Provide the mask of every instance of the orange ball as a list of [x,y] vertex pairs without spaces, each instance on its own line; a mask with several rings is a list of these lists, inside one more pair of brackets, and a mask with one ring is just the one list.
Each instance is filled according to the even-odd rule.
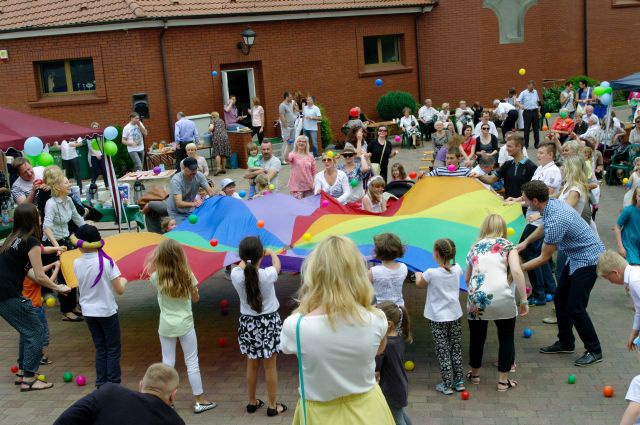
[[258,220],[257,223],[257,227],[262,228],[263,228],[265,224],[264,220]]
[[543,131],[547,131],[548,130],[548,126],[546,125],[543,126]]
[[610,398],[614,396],[614,388],[611,386],[607,385],[605,386],[604,386],[602,391],[604,396],[608,398]]

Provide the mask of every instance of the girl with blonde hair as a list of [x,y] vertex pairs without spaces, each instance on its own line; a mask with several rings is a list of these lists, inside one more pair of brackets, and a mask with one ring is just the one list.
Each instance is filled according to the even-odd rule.
[[383,352],[386,344],[387,322],[386,315],[371,305],[373,290],[368,278],[364,259],[354,243],[350,239],[340,236],[330,236],[318,244],[303,264],[303,283],[299,293],[299,306],[284,322],[281,337],[281,348],[284,353],[298,355],[301,398],[296,407],[293,423],[303,423],[368,424],[394,425],[395,421],[375,378],[375,355]]
[[172,239],[164,239],[159,245],[147,261],[146,270],[150,275],[150,282],[157,291],[157,297],[160,310],[159,328],[158,330],[164,364],[174,367],[177,341],[179,340],[183,352],[189,380],[194,396],[193,413],[201,413],[216,407],[216,403],[209,401],[205,399],[199,367],[197,341],[192,310],[192,302],[199,302],[198,282],[190,269],[184,252],[180,244]]
[[313,195],[314,185],[314,177],[316,173],[316,162],[313,156],[310,152],[309,140],[307,136],[301,135],[296,138],[294,151],[288,154],[287,160],[291,166],[291,172],[288,184],[289,189],[292,196],[297,199],[301,199]]
[[382,213],[386,211],[387,206],[387,202],[383,195],[386,186],[383,178],[379,175],[373,177],[368,184],[367,193],[362,200],[362,209],[369,212],[378,213]]

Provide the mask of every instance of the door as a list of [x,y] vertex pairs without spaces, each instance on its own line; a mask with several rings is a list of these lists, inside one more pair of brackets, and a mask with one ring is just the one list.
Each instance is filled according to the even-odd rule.
[[[246,68],[244,69],[238,69],[221,71],[222,77],[223,101],[226,106],[231,95],[236,96],[236,105],[238,109],[238,115],[248,115],[247,110],[251,108],[251,99],[256,96],[255,82],[254,77],[254,68]],[[249,123],[250,126],[250,119],[248,119]]]

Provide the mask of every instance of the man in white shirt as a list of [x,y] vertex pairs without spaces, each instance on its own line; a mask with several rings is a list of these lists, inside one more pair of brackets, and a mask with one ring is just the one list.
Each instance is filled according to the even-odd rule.
[[458,134],[462,134],[462,129],[464,125],[473,125],[473,118],[474,114],[472,108],[468,107],[465,100],[460,100],[459,105],[455,112],[456,120],[456,125]]
[[524,131],[525,148],[529,148],[529,135],[530,131],[533,131],[534,139],[534,147],[537,149],[539,145],[540,111],[541,99],[534,87],[534,80],[529,80],[527,88],[521,92],[518,98],[518,102],[521,109],[523,109]]
[[519,115],[517,108],[512,104],[495,99],[493,102],[494,108],[493,114],[498,120],[502,122],[502,130],[503,142],[506,142],[506,133],[510,131],[514,131]]
[[63,167],[64,169],[73,173],[77,185],[79,188],[81,194],[82,192],[82,180],[80,174],[80,165],[76,148],[82,146],[83,142],[83,138],[80,137],[76,140],[63,140],[60,144],[61,155]]
[[432,107],[432,103],[431,99],[425,99],[424,104],[418,111],[418,118],[422,133],[426,136],[427,140],[431,140],[431,135],[434,131],[434,126],[435,118],[438,112],[436,109]]
[[[509,155],[506,148],[506,144],[500,148],[498,158],[498,166],[502,166],[505,162],[513,159],[513,157]],[[527,150],[523,147],[522,150],[523,156],[524,158],[528,158],[528,154]]]
[[318,122],[322,120],[321,111],[315,104],[315,96],[307,96],[307,103],[303,109],[303,133],[311,142],[312,152],[315,159],[318,155],[318,142],[317,138],[318,132]]
[[139,171],[143,169],[144,143],[144,138],[148,133],[141,121],[139,114],[133,111],[130,115],[130,122],[123,128],[122,137],[122,141],[127,147],[128,152],[134,164],[134,171]]
[[481,129],[482,125],[488,124],[490,128],[490,133],[494,135],[497,139],[499,136],[496,126],[494,122],[490,120],[491,114],[489,111],[483,111],[481,121],[476,125],[474,129],[473,136],[477,138],[481,135]]
[[36,190],[43,184],[42,181],[44,171],[44,167],[37,167],[33,168],[28,160],[22,157],[18,157],[13,160],[12,166],[18,175],[19,176],[11,186],[11,193],[17,205],[25,202],[34,203],[34,198]]

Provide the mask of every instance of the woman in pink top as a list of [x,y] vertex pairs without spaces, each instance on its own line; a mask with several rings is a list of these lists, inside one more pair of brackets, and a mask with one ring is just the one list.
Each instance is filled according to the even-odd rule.
[[248,111],[252,118],[252,137],[257,134],[258,138],[258,144],[261,145],[263,140],[264,132],[264,110],[258,97],[253,97],[252,102],[253,108]]
[[294,152],[290,152],[288,156],[288,161],[291,167],[288,185],[291,195],[297,199],[301,199],[313,195],[314,185],[314,177],[316,173],[316,163],[314,158],[309,151],[309,139],[303,135],[299,135],[296,139]]

